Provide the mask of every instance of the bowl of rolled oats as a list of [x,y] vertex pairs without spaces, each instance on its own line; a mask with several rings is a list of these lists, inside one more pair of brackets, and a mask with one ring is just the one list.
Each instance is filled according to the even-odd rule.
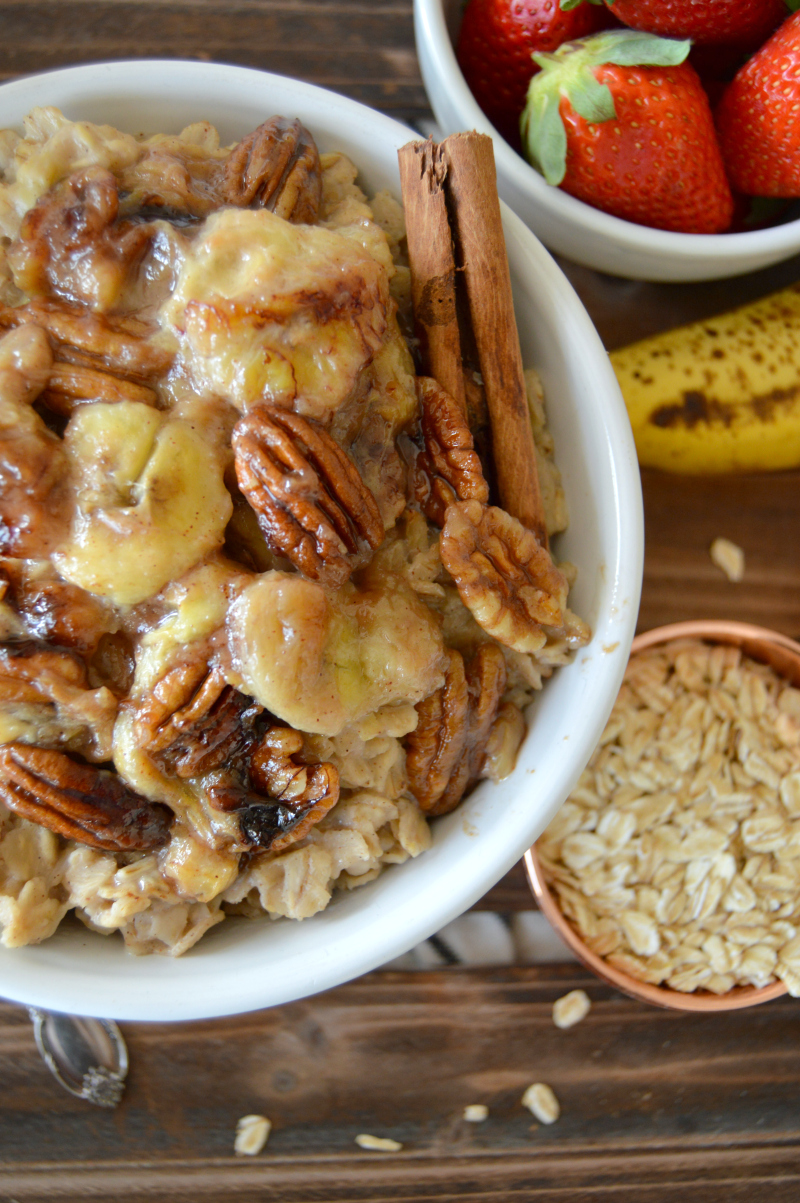
[[[621,682],[637,613],[642,561],[641,498],[635,448],[609,360],[577,296],[537,240],[494,198],[494,232],[508,247],[509,300],[519,330],[519,413],[532,451],[519,471],[491,454],[492,366],[506,369],[500,353],[464,363],[464,406],[425,368],[414,333],[398,153],[413,133],[354,102],[296,81],[231,66],[173,61],[96,64],[17,81],[0,87],[0,848],[0,995],[35,1006],[133,1020],[175,1020],[229,1014],[281,1003],[336,985],[395,957],[461,913],[506,872],[558,811],[600,736]],[[537,470],[542,529],[514,514],[513,485]],[[490,219],[465,185],[458,237]],[[488,270],[477,272],[477,311],[495,292]],[[423,247],[428,218],[415,217]]]
[[800,997],[800,645],[782,634],[746,624],[718,621],[692,621],[659,628],[636,637],[619,696],[599,745],[564,807],[526,856],[527,874],[540,907],[576,956],[595,973],[632,997],[661,1006],[693,1011],[728,1010],[754,1005],[788,993]]

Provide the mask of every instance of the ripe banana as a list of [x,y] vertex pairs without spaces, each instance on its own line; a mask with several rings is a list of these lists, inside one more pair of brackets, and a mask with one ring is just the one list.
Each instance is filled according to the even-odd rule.
[[708,320],[680,327],[613,352],[610,357],[626,403],[641,465],[688,475],[785,469],[800,466],[800,283],[753,303]]

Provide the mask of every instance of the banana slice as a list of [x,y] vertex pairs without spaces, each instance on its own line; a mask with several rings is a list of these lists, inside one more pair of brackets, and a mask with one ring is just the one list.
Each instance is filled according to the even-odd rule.
[[232,514],[232,501],[223,481],[223,466],[217,454],[188,422],[170,419],[163,414],[136,401],[113,404],[98,403],[78,408],[71,420],[64,439],[77,484],[78,508],[70,540],[52,559],[63,577],[122,606],[144,601],[223,544],[225,526]]
[[384,587],[360,590],[350,583],[335,592],[296,575],[273,571],[263,574],[239,596],[228,612],[228,642],[245,691],[278,717],[299,730],[331,736],[383,706],[417,702],[439,687],[443,679],[443,642],[433,614],[399,578],[389,580]]

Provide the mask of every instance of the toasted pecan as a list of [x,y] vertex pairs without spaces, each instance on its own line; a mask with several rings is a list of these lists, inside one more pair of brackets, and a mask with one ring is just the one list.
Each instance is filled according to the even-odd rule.
[[583,646],[589,639],[588,628],[566,609],[568,583],[533,533],[503,510],[468,500],[448,507],[440,543],[442,563],[453,577],[462,600],[485,631],[500,642],[520,652],[536,653],[551,639],[565,639],[569,646]]
[[38,325],[47,332],[59,362],[75,363],[105,371],[122,378],[143,383],[153,382],[170,368],[174,357],[172,352],[152,342],[149,337],[156,329],[140,319],[129,315],[107,315],[95,313],[85,307],[54,299],[39,298],[19,307],[0,307],[0,329],[9,329],[22,325]]
[[185,778],[213,771],[240,753],[252,739],[253,723],[262,708],[250,698],[228,685],[219,669],[210,667],[204,660],[191,660],[174,667],[161,678],[137,709],[133,727],[135,740],[152,758],[178,776]]
[[483,503],[489,502],[489,491],[467,422],[457,402],[430,377],[417,377],[416,390],[421,409],[418,438],[423,447],[413,458],[410,483],[410,493],[428,519],[439,526],[443,525],[447,506],[455,502],[473,499]]
[[47,557],[67,536],[71,511],[68,462],[61,441],[41,423],[38,430],[0,430],[0,553],[17,558],[41,559]]
[[45,560],[67,536],[71,518],[72,503],[67,457],[60,439],[50,431],[32,405],[46,384],[52,368],[52,356],[47,338],[40,329],[10,330],[0,341],[0,531],[0,554],[23,559]]
[[250,760],[250,787],[225,777],[209,785],[210,800],[219,810],[238,812],[242,838],[249,847],[261,851],[280,852],[303,837],[337,803],[339,796],[339,775],[335,767],[330,763],[304,764],[295,759],[303,745],[302,735],[290,728],[275,725],[268,728],[253,750]]
[[475,780],[480,777],[489,736],[498,713],[502,697],[506,687],[507,673],[505,658],[500,648],[494,644],[486,643],[479,646],[466,668],[466,675],[470,706],[469,715],[469,728],[466,751],[469,757],[469,780]]
[[73,650],[55,647],[36,639],[25,639],[0,645],[0,706],[7,715],[17,716],[27,728],[34,725],[42,742],[54,743],[99,762],[110,759],[114,724],[117,712],[118,701],[107,688],[92,689],[88,687],[85,663]]
[[32,639],[59,648],[66,647],[84,653],[92,653],[103,636],[118,627],[118,616],[102,599],[63,579],[52,569],[39,562],[0,557],[0,584],[6,583],[5,602],[15,610],[27,635]]
[[317,218],[322,193],[320,159],[313,137],[297,119],[290,120],[276,116],[269,119],[234,147],[226,163],[221,191],[224,201],[232,205],[266,208],[291,222],[312,224]]
[[116,403],[122,401],[143,403],[152,406],[157,405],[157,395],[151,388],[89,367],[60,362],[55,362],[48,384],[42,395],[42,400],[52,411],[67,416],[72,413],[77,405],[95,402]]
[[305,576],[332,587],[339,587],[382,541],[384,530],[377,504],[348,455],[318,423],[278,407],[258,405],[236,424],[232,440],[238,484],[257,515],[264,538],[273,551],[290,559]]
[[0,800],[13,812],[68,839],[97,848],[114,851],[147,851],[163,845],[167,840],[173,815],[167,806],[151,802],[135,793],[114,773],[89,765],[79,764],[62,752],[12,742],[0,748]]
[[[259,792],[292,809],[298,817],[295,826],[270,841],[271,851],[279,851],[303,837],[339,800],[339,774],[335,767],[328,762],[309,765],[296,762],[294,758],[302,749],[302,736],[290,728],[273,726],[268,729],[254,749],[250,760],[250,777]],[[250,814],[242,819],[243,830],[260,835],[259,815]]]
[[[448,648],[444,685],[416,705],[418,720],[417,727],[406,737],[406,768],[411,790],[424,813],[434,816],[453,808],[451,798],[461,784],[460,798],[468,780],[468,762],[464,757],[468,733],[469,696],[463,658],[455,649]],[[444,810],[440,809],[440,801],[452,785]]]
[[456,807],[471,784],[481,777],[486,749],[506,684],[507,672],[503,652],[494,644],[485,643],[478,648],[466,668],[459,653],[448,648],[450,660],[444,686],[432,696],[417,705],[418,726],[406,739],[406,765],[411,789],[425,814],[436,816],[448,813]]

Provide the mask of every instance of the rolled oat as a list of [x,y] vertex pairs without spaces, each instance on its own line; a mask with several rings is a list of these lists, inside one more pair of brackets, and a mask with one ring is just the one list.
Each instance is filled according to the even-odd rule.
[[593,951],[635,978],[686,992],[702,989],[721,995],[737,984],[762,987],[780,978],[793,996],[800,996],[800,695],[768,666],[748,658],[733,646],[680,639],[633,656],[602,739],[573,793],[536,846],[544,872],[565,914]]
[[253,1114],[241,1117],[237,1124],[234,1149],[237,1154],[252,1156],[256,1155],[262,1151],[269,1137],[272,1125],[270,1120],[261,1115]]
[[487,1105],[482,1104],[472,1104],[465,1107],[463,1113],[463,1119],[468,1122],[473,1123],[479,1123],[485,1121],[489,1114]]
[[403,1147],[401,1143],[390,1138],[382,1138],[367,1134],[360,1134],[355,1137],[355,1143],[361,1148],[372,1151],[387,1152],[396,1152],[401,1151]]
[[552,1015],[554,1024],[561,1029],[571,1028],[584,1019],[589,1012],[591,1005],[590,999],[583,990],[576,989],[558,999],[553,1005]]
[[533,1083],[526,1090],[521,1100],[523,1105],[528,1108],[539,1122],[548,1125],[556,1122],[560,1115],[560,1105],[554,1092],[550,1086],[544,1083]]

